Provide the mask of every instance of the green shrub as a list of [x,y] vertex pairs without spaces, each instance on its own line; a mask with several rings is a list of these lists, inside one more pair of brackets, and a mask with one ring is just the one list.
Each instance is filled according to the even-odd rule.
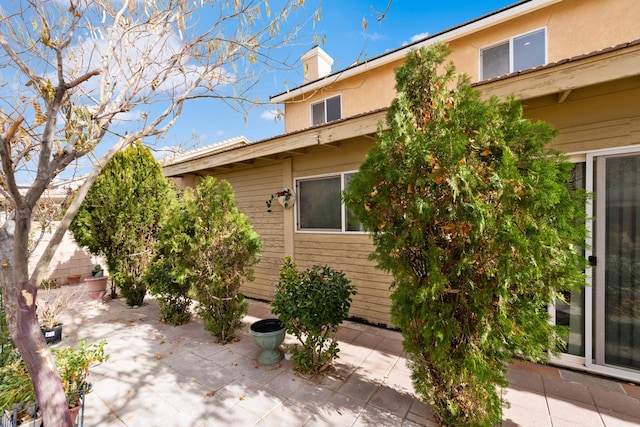
[[[146,277],[151,294],[155,296],[159,304],[160,310],[160,319],[162,322],[176,326],[187,323],[190,319],[191,315],[190,307],[192,301],[189,295],[190,287],[190,281],[186,276],[179,277],[175,264],[170,258],[161,255],[151,264],[147,270]],[[163,249],[160,249],[160,253],[163,253]]]
[[6,315],[4,308],[2,295],[0,292],[0,368],[1,368],[17,359],[19,354],[16,349],[10,335],[6,321]]
[[253,266],[257,263],[261,245],[260,237],[253,229],[247,217],[239,211],[235,203],[231,185],[225,181],[218,181],[211,177],[207,177],[194,189],[187,189],[181,198],[180,209],[174,212],[161,234],[161,244],[166,259],[171,259],[173,279],[182,285],[190,284],[196,304],[196,311],[204,321],[206,330],[210,331],[222,343],[231,342],[236,337],[236,331],[243,326],[242,321],[247,309],[247,303],[239,290],[242,280],[253,280]]
[[91,188],[69,227],[77,243],[93,254],[102,257],[106,260],[112,283],[112,297],[116,297],[116,288],[120,288],[129,306],[142,305],[148,285],[144,277],[145,271],[153,257],[158,233],[162,219],[175,199],[174,190],[162,173],[162,169],[149,149],[138,142],[115,155],[104,167]]
[[544,122],[532,123],[522,117],[522,106],[512,98],[483,100],[462,76],[456,86],[454,65],[444,63],[449,50],[443,44],[411,52],[396,74],[397,95],[387,114],[388,130],[378,129],[376,146],[372,148],[344,194],[345,202],[373,237],[377,266],[393,274],[392,319],[402,330],[405,350],[410,354],[414,388],[432,407],[443,425],[500,425],[503,407],[499,388],[506,386],[506,364],[516,356],[536,361],[544,360],[562,345],[561,330],[551,323],[546,306],[564,291],[582,288],[584,260],[575,249],[585,240],[584,195],[573,190],[571,183],[571,164],[559,153],[544,147],[557,135],[554,129]]
[[[60,376],[65,396],[70,407],[77,406],[83,390],[87,393],[91,391],[91,385],[87,381],[90,369],[109,359],[104,349],[107,341],[103,341],[87,346],[86,341],[80,341],[77,347],[66,347],[52,350],[57,370]],[[23,359],[19,358],[0,369],[0,411],[9,410],[15,405],[24,408],[35,405],[36,399],[32,381]]]
[[317,373],[329,366],[338,355],[339,349],[335,334],[339,325],[348,317],[352,295],[356,294],[355,288],[345,276],[343,272],[334,270],[327,266],[314,266],[300,273],[290,257],[286,257],[280,271],[280,276],[272,303],[273,311],[285,326],[288,332],[296,336],[301,345],[293,348],[293,356],[296,370],[306,373]]

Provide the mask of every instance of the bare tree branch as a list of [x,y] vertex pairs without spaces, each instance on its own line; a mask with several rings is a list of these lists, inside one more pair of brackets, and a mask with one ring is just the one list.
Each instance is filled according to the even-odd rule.
[[377,15],[379,15],[376,17],[376,21],[380,22],[385,19],[387,14],[390,9],[393,0],[389,0],[389,1],[385,10],[381,13],[376,10],[373,6],[371,6],[371,10]]
[[[0,283],[10,331],[34,381],[34,388],[44,414],[44,425],[70,426],[71,422],[59,377],[47,367],[52,365],[52,357],[39,329],[35,309],[37,287],[84,196],[104,165],[115,153],[138,139],[163,135],[180,118],[185,103],[195,99],[211,99],[221,103],[227,102],[240,109],[249,107],[255,102],[250,93],[262,70],[289,67],[273,53],[299,35],[297,25],[284,32],[292,11],[302,11],[302,0],[285,0],[269,14],[270,6],[266,0],[235,0],[231,2],[211,0],[124,1],[116,0],[18,0],[3,3],[3,13],[0,17],[0,64],[4,78],[11,81],[11,87],[0,84],[0,102],[5,107],[0,114],[0,194],[13,209],[0,227]],[[28,271],[28,238],[36,206],[56,177],[69,171],[80,158],[95,158],[100,152],[105,152],[85,178],[34,270]],[[18,179],[31,181],[26,195],[20,195]],[[304,12],[315,18],[314,10]]]

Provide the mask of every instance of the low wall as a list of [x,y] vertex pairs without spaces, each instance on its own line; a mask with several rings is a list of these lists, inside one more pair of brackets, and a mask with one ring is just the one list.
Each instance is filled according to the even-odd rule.
[[[64,285],[68,284],[67,276],[76,275],[80,275],[82,280],[87,277],[91,277],[91,271],[95,264],[101,264],[106,271],[106,264],[102,258],[93,256],[84,249],[78,246],[74,241],[71,233],[67,232],[64,237],[49,266],[45,275],[46,279],[56,279],[59,284]],[[36,249],[32,254],[29,261],[29,268],[32,272],[44,249],[49,242],[51,237],[51,233],[47,233],[41,241]]]

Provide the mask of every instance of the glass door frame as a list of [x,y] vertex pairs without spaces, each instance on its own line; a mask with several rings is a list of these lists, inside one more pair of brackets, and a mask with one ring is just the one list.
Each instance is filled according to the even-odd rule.
[[[604,322],[605,304],[605,287],[597,285],[604,283],[605,249],[604,221],[606,201],[604,197],[606,189],[605,179],[598,180],[596,176],[605,177],[605,162],[607,157],[640,154],[640,145],[635,145],[568,154],[571,162],[585,162],[585,188],[588,194],[594,195],[586,200],[586,218],[587,238],[585,244],[585,258],[596,256],[597,265],[586,269],[585,274],[584,303],[584,357],[563,353],[549,358],[552,364],[586,371],[625,380],[640,382],[640,371],[605,364]],[[555,305],[548,307],[551,319],[555,324]],[[598,204],[597,194],[602,195]],[[601,217],[601,221],[596,220]]]
[[[597,266],[587,269],[586,274],[585,301],[585,366],[587,370],[597,373],[627,380],[640,381],[640,371],[605,364],[605,257],[606,178],[606,158],[630,155],[640,155],[640,146],[632,146],[601,150],[586,153],[586,191],[595,196],[588,200],[586,205],[587,227],[588,234],[586,244],[585,257],[596,256]],[[594,181],[595,173],[598,175]]]

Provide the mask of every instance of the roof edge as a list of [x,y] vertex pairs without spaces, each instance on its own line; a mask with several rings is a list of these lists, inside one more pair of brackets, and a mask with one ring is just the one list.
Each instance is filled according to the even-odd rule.
[[365,70],[379,67],[406,57],[410,50],[417,49],[435,44],[439,42],[447,42],[529,13],[560,2],[564,0],[523,0],[518,2],[435,34],[428,37],[390,51],[358,64],[353,65],[342,70],[330,74],[320,79],[304,84],[292,89],[270,97],[270,102],[274,104],[283,103],[308,92],[316,90],[326,85],[328,80],[332,83],[357,75]]

